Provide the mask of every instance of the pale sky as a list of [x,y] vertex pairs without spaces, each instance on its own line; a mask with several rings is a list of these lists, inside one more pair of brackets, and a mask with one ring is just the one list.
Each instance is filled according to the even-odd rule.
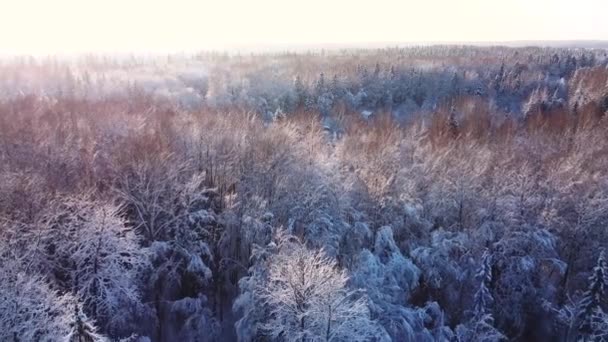
[[0,0],[0,53],[65,53],[94,51],[147,52],[210,49],[233,45],[276,44],[302,45],[335,43],[344,44],[390,42],[459,41],[566,40],[581,39],[608,40],[608,0],[372,0],[368,1],[346,0],[199,0]]

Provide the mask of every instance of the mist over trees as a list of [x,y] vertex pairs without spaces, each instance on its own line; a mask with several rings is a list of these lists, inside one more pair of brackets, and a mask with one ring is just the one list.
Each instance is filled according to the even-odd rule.
[[353,50],[298,53],[232,55],[217,53],[155,57],[125,57],[83,56],[68,60],[22,57],[0,61],[0,341],[605,341],[608,337],[608,262],[604,251],[608,244],[608,59],[604,49],[581,49],[436,46],[371,50]]

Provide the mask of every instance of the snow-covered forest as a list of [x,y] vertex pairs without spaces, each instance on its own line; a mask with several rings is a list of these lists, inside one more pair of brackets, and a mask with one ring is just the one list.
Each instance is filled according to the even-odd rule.
[[608,50],[594,49],[435,46],[426,47],[263,54],[204,53],[195,55],[49,58],[16,57],[0,60],[0,341],[307,341],[608,341],[608,331],[608,165]]

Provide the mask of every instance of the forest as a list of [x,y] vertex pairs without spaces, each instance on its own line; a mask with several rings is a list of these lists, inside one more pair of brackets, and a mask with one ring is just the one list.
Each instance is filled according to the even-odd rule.
[[190,341],[452,341],[608,341],[608,165],[608,50],[587,48],[489,47],[439,45],[367,49],[321,50],[305,52],[247,53],[212,52],[164,55],[83,55],[68,57],[5,57],[0,60],[0,341],[139,342]]

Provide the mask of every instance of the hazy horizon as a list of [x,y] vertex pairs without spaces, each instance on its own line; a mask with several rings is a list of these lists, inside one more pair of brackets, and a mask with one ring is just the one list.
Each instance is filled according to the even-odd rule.
[[434,0],[423,3],[408,1],[379,0],[372,3],[349,2],[341,0],[328,3],[318,0],[302,3],[274,0],[250,2],[242,0],[219,2],[184,0],[172,1],[145,1],[137,0],[126,2],[112,0],[100,2],[67,0],[48,2],[33,0],[4,3],[0,19],[0,52],[6,54],[45,54],[93,52],[173,52],[177,51],[220,50],[237,47],[289,47],[334,45],[352,47],[404,44],[429,44],[496,43],[530,41],[608,41],[608,25],[604,25],[602,16],[608,9],[608,5],[599,0],[565,1],[538,0],[533,3],[521,0],[507,2],[474,0],[458,1]]

